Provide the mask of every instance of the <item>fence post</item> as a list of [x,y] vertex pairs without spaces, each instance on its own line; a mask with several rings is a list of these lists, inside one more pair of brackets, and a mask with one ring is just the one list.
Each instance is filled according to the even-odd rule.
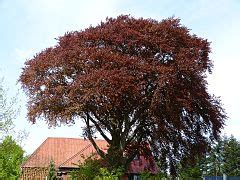
[[225,174],[223,174],[223,180],[227,180],[227,175]]

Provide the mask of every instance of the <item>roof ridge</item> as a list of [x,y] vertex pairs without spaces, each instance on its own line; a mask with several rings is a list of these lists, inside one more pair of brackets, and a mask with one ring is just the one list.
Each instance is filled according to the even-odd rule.
[[[47,139],[73,139],[78,140],[89,141],[89,139],[74,137],[47,137]],[[107,140],[101,139],[97,139],[94,141],[105,141]]]
[[73,139],[82,140],[86,140],[84,138],[72,137],[47,137],[50,139]]
[[28,161],[36,154],[37,154],[37,153],[42,146],[46,143],[48,139],[50,139],[48,136],[47,140],[46,138],[42,144],[41,142],[41,145],[30,155],[24,163],[22,163],[21,167],[25,166],[25,163],[26,165]]
[[58,166],[61,167],[62,166],[74,158],[81,153],[93,145],[91,143],[85,146],[85,147],[75,154],[69,158],[61,164]]

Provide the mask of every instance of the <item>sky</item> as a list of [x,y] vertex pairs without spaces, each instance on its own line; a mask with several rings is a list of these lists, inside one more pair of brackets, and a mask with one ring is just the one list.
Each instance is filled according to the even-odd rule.
[[117,17],[118,15],[125,14],[138,18],[138,17],[149,18],[160,20],[173,16],[181,19],[181,24],[191,29],[191,32],[201,37],[208,39],[211,43],[212,52],[210,56],[213,61],[214,65],[213,73],[208,76],[209,85],[208,89],[210,93],[220,96],[228,117],[223,133],[227,135],[233,135],[240,140],[240,114],[239,110],[240,94],[240,25],[240,1],[238,0],[178,0],[82,0],[0,0],[0,77],[4,77],[4,85],[8,90],[8,96],[11,97],[19,93],[18,97],[20,101],[21,111],[19,115],[14,121],[17,130],[21,130],[25,129],[29,134],[23,143],[23,147],[27,154],[31,153],[48,137],[81,137],[81,129],[83,125],[80,121],[71,126],[64,126],[49,129],[44,121],[40,121],[33,125],[28,121],[26,116],[27,112],[26,104],[27,98],[18,82],[19,76],[26,60],[32,58],[35,54],[48,47],[56,45],[56,38],[65,34],[65,32],[85,29],[91,25],[96,25],[108,17]]

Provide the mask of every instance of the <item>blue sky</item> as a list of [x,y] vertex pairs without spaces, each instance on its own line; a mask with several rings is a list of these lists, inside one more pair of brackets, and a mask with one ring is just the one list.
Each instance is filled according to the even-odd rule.
[[17,81],[25,61],[41,50],[56,44],[55,38],[62,36],[66,31],[80,30],[92,25],[98,24],[101,20],[104,21],[106,17],[115,17],[121,14],[129,14],[135,17],[153,18],[159,20],[172,16],[179,17],[184,25],[191,29],[191,32],[212,42],[211,44],[212,52],[210,56],[214,63],[213,74],[208,77],[209,87],[209,91],[217,96],[221,96],[221,98],[229,118],[226,122],[226,126],[223,132],[228,135],[232,134],[236,137],[240,139],[240,113],[239,109],[240,95],[240,68],[240,1],[236,0],[197,0],[199,1],[186,0],[93,0],[83,1],[77,0],[0,0],[0,76],[4,77],[4,86],[9,89],[9,96],[16,94],[20,89],[21,109],[21,113],[15,121],[16,129],[25,129],[29,132],[29,136],[25,143],[24,149],[30,154],[49,136],[80,137],[82,124],[79,122],[70,127],[66,126],[49,129],[43,121],[33,125],[28,122],[26,116],[26,98]]

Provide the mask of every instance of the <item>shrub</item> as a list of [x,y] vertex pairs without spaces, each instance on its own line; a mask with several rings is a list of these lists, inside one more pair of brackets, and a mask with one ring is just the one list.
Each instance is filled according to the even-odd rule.
[[49,166],[48,176],[47,179],[49,180],[53,180],[57,177],[56,176],[55,164],[53,160],[51,160]]
[[93,159],[92,157],[88,157],[84,162],[84,163],[79,164],[79,169],[76,170],[71,172],[72,179],[75,180],[75,179],[90,180],[94,179],[96,175],[97,176],[99,174],[101,166],[101,161],[97,159]]
[[99,175],[98,175],[93,179],[98,180],[117,180],[122,178],[120,177],[122,177],[124,173],[123,168],[119,167],[120,168],[114,169],[111,171],[110,171],[106,168],[100,168],[100,172]]

